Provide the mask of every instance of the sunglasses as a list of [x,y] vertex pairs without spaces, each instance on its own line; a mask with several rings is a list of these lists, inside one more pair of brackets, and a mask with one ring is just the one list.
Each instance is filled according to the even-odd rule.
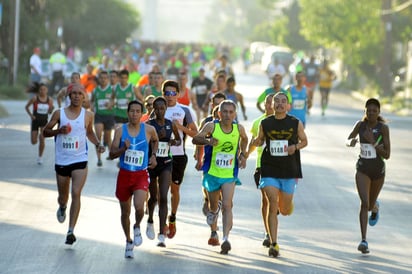
[[167,96],[176,96],[177,94],[177,92],[175,91],[166,91],[168,90],[164,91],[164,95]]

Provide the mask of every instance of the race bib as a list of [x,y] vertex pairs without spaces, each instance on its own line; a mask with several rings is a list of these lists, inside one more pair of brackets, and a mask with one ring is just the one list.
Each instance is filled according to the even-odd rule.
[[117,105],[119,109],[127,109],[128,107],[128,99],[118,99],[117,101]]
[[78,136],[74,136],[62,135],[62,147],[63,151],[68,151],[73,152],[78,150],[79,148],[79,138]]
[[48,114],[49,106],[48,104],[43,104],[41,103],[37,105],[37,113],[40,114]]
[[293,109],[297,109],[299,110],[304,109],[305,105],[305,100],[301,100],[295,99],[297,100],[293,100],[293,104],[292,105]]
[[100,110],[104,110],[108,109],[107,106],[110,100],[108,99],[99,99],[98,102],[98,109]]
[[133,150],[127,149],[125,152],[124,163],[129,165],[134,166],[141,167],[143,164],[144,157],[144,153],[143,151]]
[[216,159],[215,163],[218,168],[229,169],[234,167],[234,156],[233,154],[221,153],[217,153],[216,155]]
[[271,156],[288,156],[288,141],[286,140],[270,140],[270,152]]
[[158,147],[156,154],[156,157],[168,157],[169,150],[169,146],[168,142],[159,142]]
[[360,146],[360,157],[366,159],[373,159],[377,157],[376,150],[374,146],[370,144],[361,143]]
[[200,85],[196,87],[196,94],[199,95],[203,95],[207,93],[207,86],[205,85]]

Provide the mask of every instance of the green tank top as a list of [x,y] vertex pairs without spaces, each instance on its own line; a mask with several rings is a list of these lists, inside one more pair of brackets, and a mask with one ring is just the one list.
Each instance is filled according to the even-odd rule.
[[162,96],[162,92],[160,91],[161,92],[157,91],[157,90],[155,86],[151,86],[152,95],[156,97],[161,96]]
[[99,86],[96,87],[94,91],[94,95],[95,101],[94,100],[95,113],[101,115],[113,115],[113,108],[108,110],[107,106],[107,102],[108,104],[111,100],[112,96],[112,87],[110,84],[104,89],[103,89]]
[[117,84],[115,90],[115,95],[116,101],[114,111],[115,116],[118,117],[124,118],[128,118],[127,112],[128,104],[131,101],[135,99],[135,95],[134,93],[132,84],[128,84],[126,87],[122,88],[120,84]]
[[232,124],[232,132],[228,133],[224,133],[221,128],[220,123],[215,123],[215,127],[212,136],[218,140],[218,145],[213,147],[212,152],[211,164],[208,173],[213,176],[220,178],[234,178],[235,168],[237,168],[237,154],[240,135],[239,130],[237,124]]

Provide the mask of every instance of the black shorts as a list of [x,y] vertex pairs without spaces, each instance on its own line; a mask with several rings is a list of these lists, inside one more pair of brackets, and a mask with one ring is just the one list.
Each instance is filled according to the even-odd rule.
[[56,163],[55,167],[55,170],[58,175],[66,177],[71,177],[71,175],[72,171],[80,169],[85,169],[87,166],[88,162],[86,161],[82,162],[80,162],[71,164],[66,166],[58,165]]
[[40,127],[41,128],[44,127],[47,123],[47,118],[40,118],[38,117],[34,120],[32,120],[31,127],[31,131],[38,131]]
[[319,88],[319,89],[321,93],[324,93],[328,94],[330,92],[331,88]]
[[117,124],[121,123],[123,124],[128,122],[128,118],[121,117],[117,116],[115,116],[114,119],[115,119],[115,123]]
[[112,130],[114,127],[115,123],[114,116],[112,115],[105,115],[95,114],[94,124],[103,124],[104,126],[104,130]]
[[381,178],[385,176],[385,165],[384,161],[378,158],[376,159],[365,159],[359,158],[356,165],[356,170],[364,174],[370,178],[372,180],[376,180]]
[[153,169],[148,169],[149,173],[151,178],[154,178],[160,176],[161,173],[166,170],[172,171],[172,159],[168,157],[163,157],[161,158],[156,158],[157,164],[155,168]]
[[187,166],[188,158],[186,154],[184,155],[173,156],[172,165],[173,163],[172,174],[172,182],[178,185],[179,185],[182,183],[186,166]]

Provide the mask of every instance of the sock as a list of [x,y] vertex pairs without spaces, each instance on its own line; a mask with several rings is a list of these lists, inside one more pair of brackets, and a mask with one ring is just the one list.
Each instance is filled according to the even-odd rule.
[[222,240],[223,242],[228,241],[228,237],[226,236],[224,236]]
[[73,234],[74,228],[69,228],[67,235],[68,234]]

